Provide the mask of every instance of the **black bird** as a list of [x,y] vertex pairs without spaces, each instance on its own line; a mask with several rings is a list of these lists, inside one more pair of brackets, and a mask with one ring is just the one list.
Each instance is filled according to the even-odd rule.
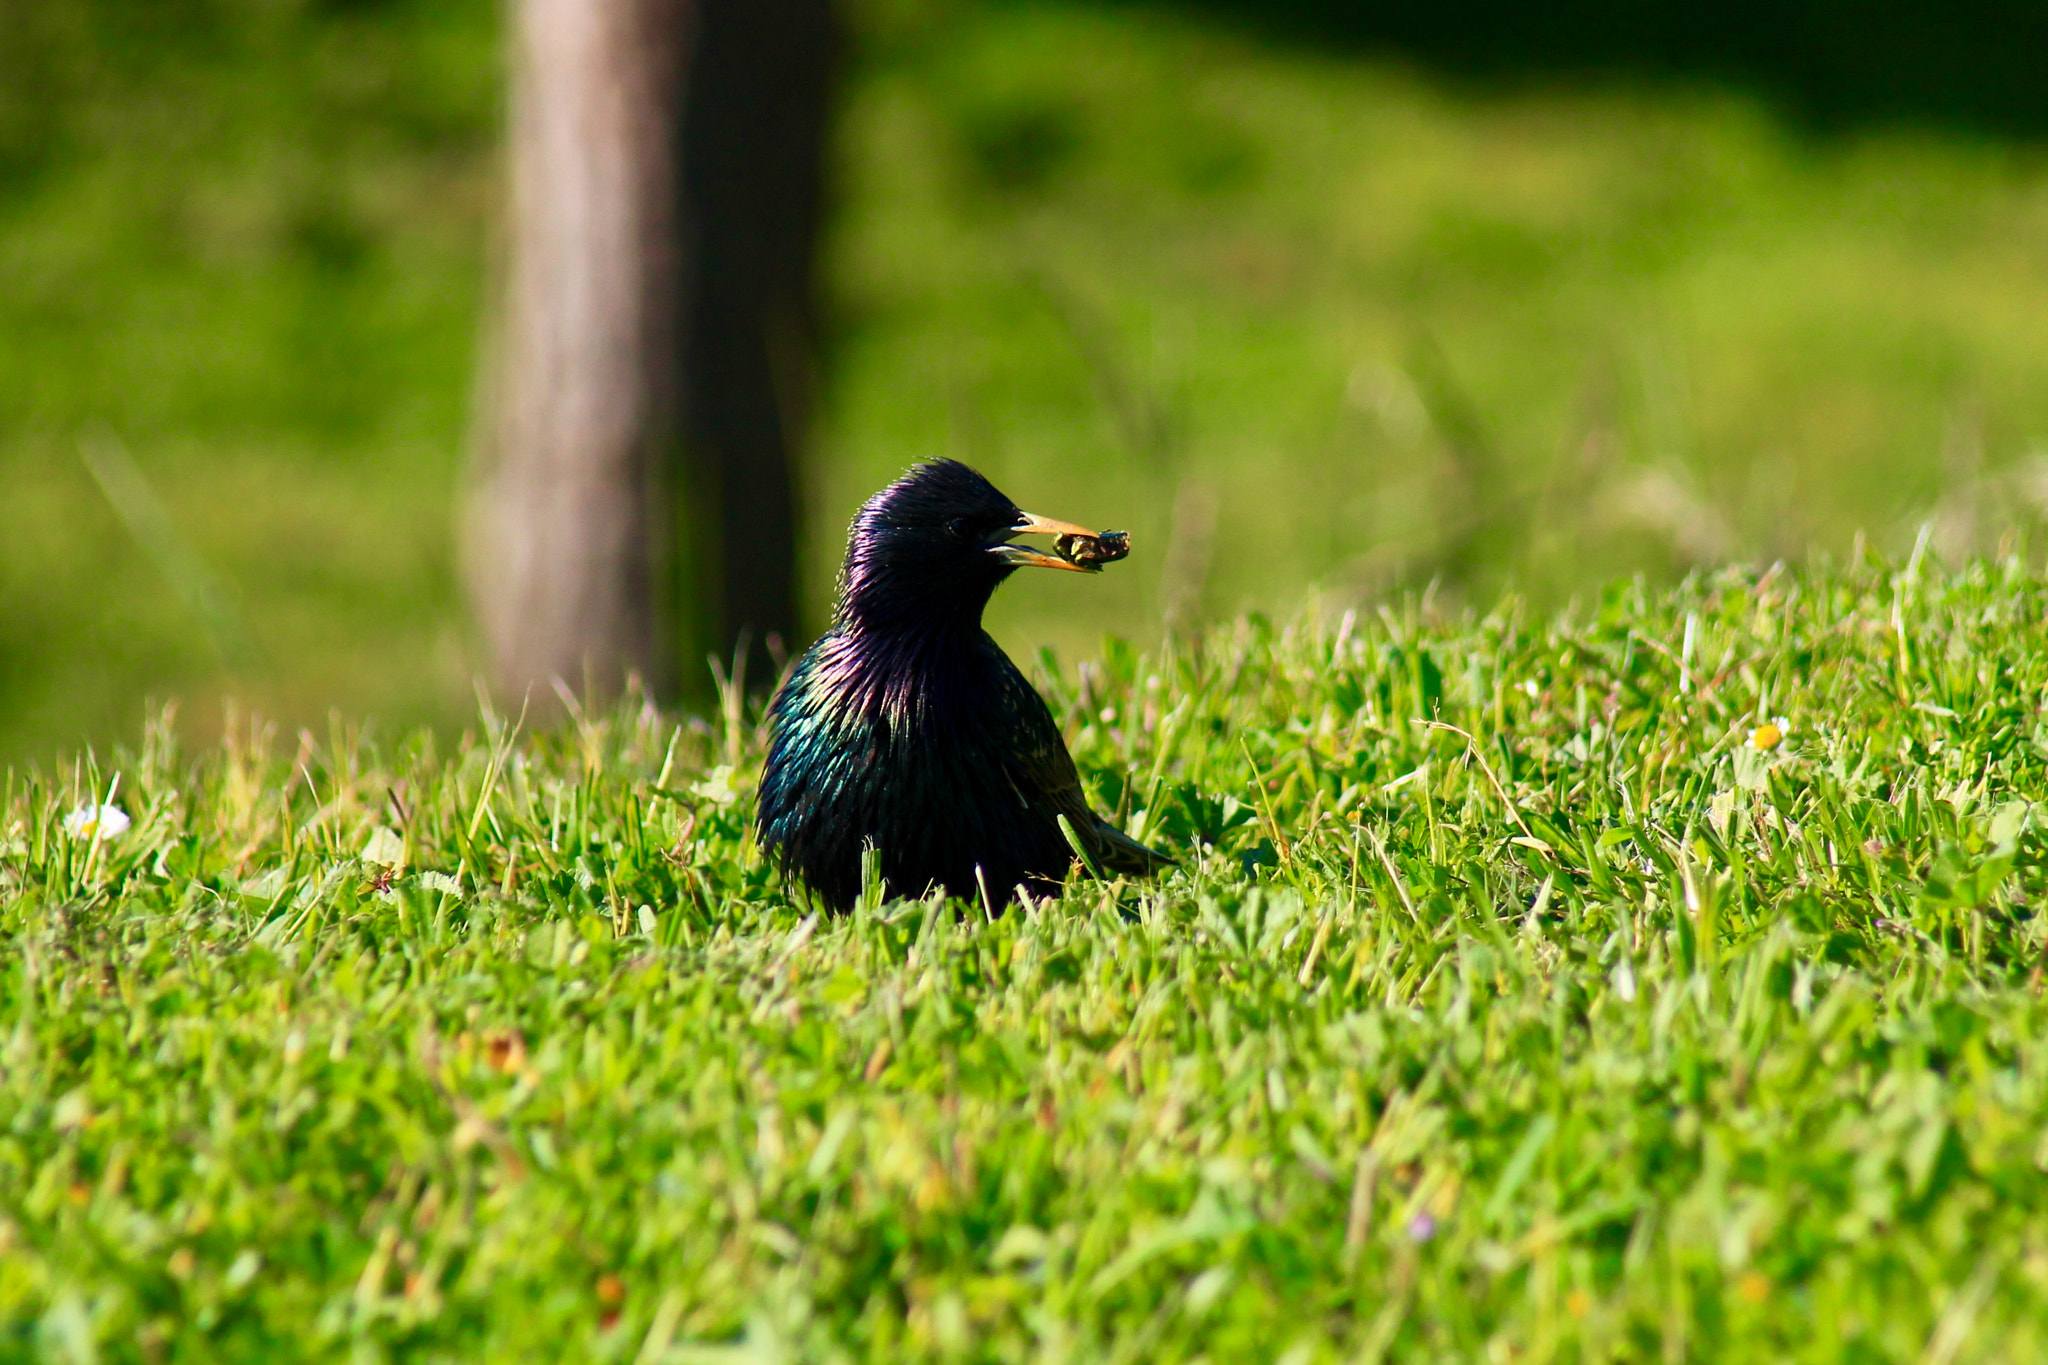
[[[850,909],[860,889],[863,847],[877,848],[881,877],[892,895],[919,896],[932,887],[1001,909],[1020,886],[1036,896],[1056,893],[1075,857],[1059,821],[1063,816],[1094,867],[1104,872],[1153,872],[1171,862],[1098,818],[1087,803],[1074,765],[1046,703],[981,626],[982,612],[996,587],[1020,565],[1090,572],[1122,548],[1080,527],[1024,513],[980,474],[955,460],[921,463],[868,501],[853,520],[832,628],[807,651],[771,705],[772,738],[760,791],[758,834],[763,847],[833,910]],[[1066,559],[1010,543],[1020,533],[1057,534]]]

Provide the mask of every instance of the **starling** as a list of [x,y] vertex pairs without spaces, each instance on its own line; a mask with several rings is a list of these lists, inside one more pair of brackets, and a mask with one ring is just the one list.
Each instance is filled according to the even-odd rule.
[[[920,464],[868,501],[853,520],[832,628],[804,654],[771,705],[772,737],[759,795],[758,834],[764,848],[833,910],[847,911],[860,891],[863,848],[876,848],[881,876],[891,895],[919,896],[931,887],[999,909],[1021,888],[1037,896],[1056,893],[1074,857],[1061,817],[1090,865],[1101,872],[1152,873],[1171,861],[1120,832],[1092,812],[1049,707],[983,628],[981,615],[995,588],[1020,565],[1092,572],[1126,552],[1125,539],[1024,513],[976,471],[954,460]],[[1057,556],[1010,543],[1017,535],[1036,532],[1059,536]]]

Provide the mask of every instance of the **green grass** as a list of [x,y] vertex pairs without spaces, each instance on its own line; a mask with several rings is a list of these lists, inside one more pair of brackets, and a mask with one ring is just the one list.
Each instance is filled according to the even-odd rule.
[[[1395,64],[1270,47],[1164,12],[1034,0],[849,0],[850,45],[824,281],[830,322],[804,559],[813,622],[821,620],[850,510],[914,458],[951,453],[983,467],[1028,508],[1134,532],[1139,556],[1089,595],[1006,594],[994,621],[1012,650],[1088,650],[1106,629],[1149,644],[1169,611],[1194,620],[1293,610],[1311,584],[1343,604],[1430,582],[1483,604],[1507,584],[1546,604],[1640,568],[1667,582],[1695,563],[1849,550],[1855,532],[1898,554],[1930,515],[1946,555],[1993,550],[2006,526],[2039,523],[2048,488],[2048,168],[2038,147],[1889,127],[1804,137],[1742,95],[1663,84],[1458,85]],[[495,0],[286,4],[273,0],[82,0],[24,7],[0,65],[0,759],[39,759],[131,731],[149,699],[184,698],[192,734],[218,735],[223,694],[251,699],[295,727],[343,712],[458,732],[477,665],[451,549],[498,192],[499,15]],[[108,507],[78,449],[118,438],[255,646],[225,667],[181,592]]]
[[[225,745],[184,754],[167,718],[136,749],[9,777],[0,811],[0,1354],[61,1360],[1581,1360],[2024,1361],[2048,1358],[2048,1008],[2042,1001],[2048,584],[2015,558],[1944,572],[1919,558],[1617,586],[1581,613],[1438,617],[1429,607],[1236,623],[1154,654],[1119,647],[1041,678],[1100,804],[1185,860],[1156,886],[1074,886],[1060,901],[986,922],[973,906],[872,900],[843,921],[810,918],[744,840],[762,738],[750,715],[702,723],[631,707],[544,735],[489,719],[458,742],[235,724]],[[111,790],[135,826],[110,842],[66,835],[65,813]],[[1751,731],[1782,714],[1785,742],[1759,751]]]

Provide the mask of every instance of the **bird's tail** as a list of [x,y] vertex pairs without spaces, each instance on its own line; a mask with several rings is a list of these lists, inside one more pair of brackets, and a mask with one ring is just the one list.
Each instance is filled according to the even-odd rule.
[[1174,859],[1132,838],[1099,817],[1092,817],[1084,828],[1077,832],[1086,847],[1077,851],[1084,853],[1084,860],[1104,875],[1150,876],[1176,866]]

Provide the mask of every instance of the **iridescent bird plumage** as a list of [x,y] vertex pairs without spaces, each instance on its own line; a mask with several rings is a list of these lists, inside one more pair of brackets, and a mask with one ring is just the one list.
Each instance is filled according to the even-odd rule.
[[764,848],[833,910],[849,909],[860,891],[862,850],[873,846],[890,893],[917,896],[934,886],[1000,910],[1021,888],[1037,896],[1056,892],[1074,858],[1061,817],[1095,868],[1110,872],[1151,873],[1170,861],[1101,820],[1090,808],[1049,707],[981,626],[981,614],[997,585],[1024,564],[1093,572],[1099,564],[1039,553],[1011,543],[1016,535],[1040,531],[1086,538],[1084,529],[1026,514],[977,472],[954,460],[919,464],[867,502],[853,521],[832,627],[804,655],[771,705],[771,745],[761,786],[757,831]]

